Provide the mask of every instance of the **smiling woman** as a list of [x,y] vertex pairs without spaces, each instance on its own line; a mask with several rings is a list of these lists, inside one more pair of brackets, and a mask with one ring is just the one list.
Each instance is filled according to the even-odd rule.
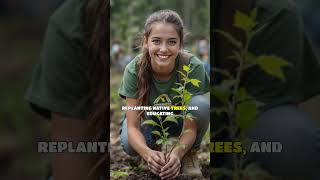
[[152,25],[152,31],[148,37],[144,37],[144,48],[148,49],[151,59],[151,65],[156,79],[161,80],[168,80],[172,71],[174,70],[175,64],[175,60],[181,47],[181,41],[179,35],[175,29],[174,25],[167,23],[161,23],[163,22]]
[[182,20],[178,14],[171,10],[160,10],[150,15],[146,22],[144,27],[142,47],[142,53],[136,57],[126,66],[119,92],[120,96],[126,99],[126,106],[168,106],[177,105],[179,98],[174,98],[176,94],[171,88],[177,88],[177,84],[181,81],[177,71],[181,69],[181,64],[189,64],[192,70],[189,74],[189,78],[193,78],[201,81],[200,86],[187,86],[186,88],[193,96],[188,105],[200,107],[198,111],[191,112],[195,118],[194,121],[180,119],[177,124],[173,123],[163,123],[170,135],[175,136],[180,134],[183,128],[192,130],[190,133],[182,133],[179,143],[185,145],[185,148],[175,147],[170,154],[164,154],[156,144],[157,138],[151,134],[157,128],[152,126],[141,126],[141,119],[151,118],[155,120],[155,116],[149,116],[143,111],[138,111],[130,110],[126,111],[126,118],[122,121],[120,131],[120,138],[124,151],[133,156],[139,154],[146,161],[151,172],[163,178],[173,178],[179,176],[181,166],[183,173],[190,175],[202,176],[199,165],[198,160],[194,151],[198,150],[203,137],[208,127],[209,121],[209,101],[201,95],[209,92],[209,79],[200,60],[194,56],[183,51],[183,43],[185,34]]

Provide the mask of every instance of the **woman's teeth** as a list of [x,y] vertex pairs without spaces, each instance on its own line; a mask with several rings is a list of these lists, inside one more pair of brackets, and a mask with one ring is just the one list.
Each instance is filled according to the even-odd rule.
[[164,59],[168,58],[170,56],[166,55],[158,55],[159,58]]

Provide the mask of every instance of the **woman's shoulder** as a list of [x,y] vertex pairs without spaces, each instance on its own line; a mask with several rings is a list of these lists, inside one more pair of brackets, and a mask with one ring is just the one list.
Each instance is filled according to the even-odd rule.
[[203,65],[203,63],[197,56],[193,55],[190,60],[190,63],[192,67],[204,66]]
[[86,10],[87,1],[85,0],[67,0],[59,6],[51,16],[50,15],[48,28],[54,28],[57,30],[69,39],[73,39],[84,40],[85,36],[84,26],[85,8]]
[[125,70],[126,71],[132,74],[136,74],[136,67],[138,62],[139,62],[141,55],[142,54],[140,54],[136,56],[126,65]]

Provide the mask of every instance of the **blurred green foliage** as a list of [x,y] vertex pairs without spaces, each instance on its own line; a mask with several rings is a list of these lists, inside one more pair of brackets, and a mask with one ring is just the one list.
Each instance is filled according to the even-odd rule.
[[170,9],[174,10],[178,12],[182,18],[187,29],[190,33],[190,37],[192,41],[196,38],[202,36],[209,37],[210,29],[210,0],[144,0],[145,1],[137,0],[111,0],[110,4],[111,6],[111,15],[110,13],[111,21],[110,27],[111,33],[111,40],[119,40],[123,45],[124,49],[127,53],[131,53],[131,48],[135,41],[138,37],[137,35],[142,32],[145,21],[148,16],[153,12],[162,9]]

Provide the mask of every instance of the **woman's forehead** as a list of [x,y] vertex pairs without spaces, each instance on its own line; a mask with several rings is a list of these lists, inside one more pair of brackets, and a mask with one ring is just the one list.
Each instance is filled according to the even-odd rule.
[[155,38],[179,38],[178,32],[173,24],[160,22],[158,23],[156,23],[151,26],[151,31],[149,37],[152,38],[152,37]]

